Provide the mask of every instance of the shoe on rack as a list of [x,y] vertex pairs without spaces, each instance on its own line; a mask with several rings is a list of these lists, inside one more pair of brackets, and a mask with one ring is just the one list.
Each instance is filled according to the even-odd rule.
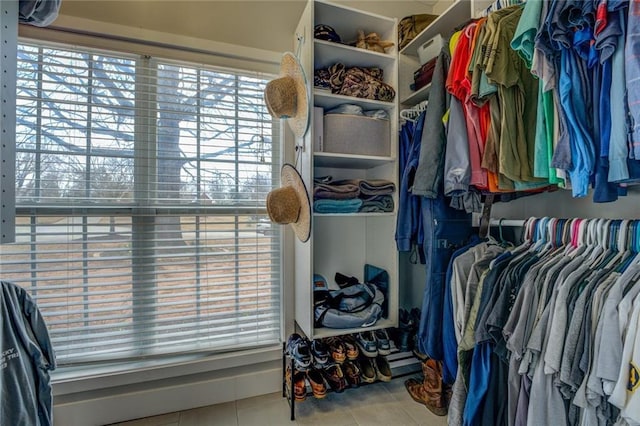
[[357,360],[360,352],[357,344],[355,339],[353,335],[346,335],[342,337],[342,341],[344,345],[346,352],[346,356],[348,360]]
[[332,390],[337,393],[342,392],[346,387],[347,389],[348,384],[341,367],[340,364],[334,363],[330,363],[328,366],[321,370],[322,375],[329,385]]
[[421,319],[421,309],[416,307],[413,307],[409,313],[410,318],[411,322],[413,325],[414,330],[417,330],[419,324]]
[[362,355],[359,360],[362,381],[366,383],[372,383],[376,381],[377,375],[374,363],[374,358],[367,357]]
[[287,388],[289,391],[289,395],[291,395],[291,384],[293,384],[293,396],[296,401],[304,401],[306,398],[307,389],[306,391],[306,376],[304,372],[295,370],[293,377],[293,383],[292,381],[291,372],[291,368],[289,365],[286,370],[286,373],[285,377]]
[[296,333],[294,333],[289,337],[286,348],[287,353],[294,361],[295,368],[300,371],[306,371],[312,363],[309,341]]
[[385,329],[377,329],[374,333],[376,339],[377,349],[379,355],[389,355],[391,352],[391,345],[389,337]]
[[328,346],[331,357],[336,363],[341,364],[345,361],[346,357],[346,349],[344,344],[339,337],[330,337],[325,340],[325,344]]
[[313,364],[319,368],[322,368],[327,365],[331,358],[328,346],[320,339],[316,339],[311,342],[310,352],[313,358]]
[[327,388],[321,371],[315,368],[310,368],[306,373],[310,385],[312,390],[313,396],[318,399],[325,398],[327,392]]
[[358,364],[358,360],[349,360],[348,358],[342,366],[343,372],[348,384],[352,387],[359,387],[361,380],[361,370]]
[[373,331],[359,332],[356,337],[356,341],[361,353],[365,356],[375,358],[378,354],[378,349],[376,339]]
[[415,334],[413,321],[412,321],[410,312],[406,310],[401,308],[399,311],[398,342],[397,346],[400,351],[405,352],[410,350],[411,340],[412,335]]
[[379,355],[374,359],[374,363],[376,374],[377,379],[381,381],[388,382],[392,379],[392,374],[390,366],[385,356]]

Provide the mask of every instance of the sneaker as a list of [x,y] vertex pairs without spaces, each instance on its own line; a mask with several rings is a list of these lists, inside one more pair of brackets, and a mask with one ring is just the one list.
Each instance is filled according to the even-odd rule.
[[346,356],[348,360],[357,360],[359,356],[359,351],[357,343],[355,338],[351,335],[345,335],[342,340],[345,347],[346,352]]
[[324,340],[329,349],[330,354],[332,358],[336,363],[341,364],[345,361],[346,357],[346,350],[345,346],[342,341],[339,337],[331,337]]
[[346,360],[343,366],[343,372],[347,380],[348,384],[352,387],[359,387],[361,380],[361,371],[359,366],[357,360]]
[[330,355],[328,346],[320,339],[316,339],[311,342],[311,354],[313,358],[313,362],[318,368],[322,368],[327,365],[330,359]]
[[295,333],[289,337],[286,348],[287,353],[294,361],[294,365],[297,370],[306,371],[311,364],[311,354],[308,339],[301,337],[299,334]]
[[342,392],[348,385],[348,384],[340,364],[334,363],[330,363],[329,365],[320,371],[332,390],[337,393]]
[[377,379],[381,381],[388,382],[392,380],[392,374],[390,366],[386,358],[386,357],[379,355],[374,359],[374,365]]
[[374,364],[374,359],[369,357],[361,356],[359,360],[362,381],[366,383],[372,383],[376,381],[377,375],[376,370]]
[[327,392],[327,388],[321,371],[315,368],[310,368],[306,373],[312,390],[313,396],[318,399],[321,399],[325,397]]
[[374,332],[377,344],[378,355],[388,355],[391,353],[391,349],[390,340],[386,330],[382,329],[379,329]]
[[356,341],[361,353],[369,357],[376,357],[378,354],[378,350],[376,341],[374,333],[370,331],[365,332],[361,332],[357,334]]
[[291,367],[288,366],[286,370],[286,376],[285,374],[287,388],[289,391],[289,395],[291,395],[291,384],[293,384],[293,396],[296,401],[304,401],[306,398],[306,377],[305,373],[300,371],[294,370],[293,383],[291,375]]

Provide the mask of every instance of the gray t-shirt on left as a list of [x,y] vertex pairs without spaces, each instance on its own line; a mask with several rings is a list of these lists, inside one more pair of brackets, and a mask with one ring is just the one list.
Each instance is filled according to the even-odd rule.
[[12,283],[0,282],[0,420],[3,425],[30,425],[47,426],[52,425],[52,397],[49,374],[55,367],[55,358],[46,325],[34,301],[24,289]]

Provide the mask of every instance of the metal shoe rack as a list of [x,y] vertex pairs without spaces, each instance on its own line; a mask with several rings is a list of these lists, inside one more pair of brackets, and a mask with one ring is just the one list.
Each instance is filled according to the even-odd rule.
[[[386,357],[392,372],[392,380],[421,372],[420,360],[410,351],[400,351],[392,342],[391,353]],[[294,359],[287,355],[286,346],[286,342],[283,342],[282,349],[282,363],[283,385],[282,387],[283,395],[288,401],[290,408],[290,420],[295,421],[295,406],[296,404],[294,392],[294,377],[295,368]],[[287,384],[287,374],[286,376],[287,362],[291,369],[290,380]],[[378,382],[378,381],[371,383],[362,382],[357,388],[361,388]],[[313,395],[307,383],[307,397]],[[327,387],[327,392],[331,392],[330,387]]]

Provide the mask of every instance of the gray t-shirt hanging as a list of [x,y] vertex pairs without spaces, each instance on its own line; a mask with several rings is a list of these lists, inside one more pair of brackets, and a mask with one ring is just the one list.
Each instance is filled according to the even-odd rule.
[[17,285],[6,282],[0,282],[0,423],[4,425],[21,425],[48,426],[52,425],[52,397],[49,374],[55,367],[55,358],[46,325],[35,303],[26,291]]

